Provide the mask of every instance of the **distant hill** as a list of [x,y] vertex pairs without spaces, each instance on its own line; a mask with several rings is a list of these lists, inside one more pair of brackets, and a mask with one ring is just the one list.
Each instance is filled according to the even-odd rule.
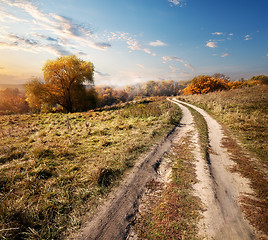
[[15,89],[17,88],[20,92],[25,92],[25,84],[0,84],[0,90],[8,88]]

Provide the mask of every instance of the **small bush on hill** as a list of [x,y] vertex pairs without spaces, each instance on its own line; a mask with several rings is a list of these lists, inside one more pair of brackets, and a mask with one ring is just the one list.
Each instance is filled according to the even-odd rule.
[[183,90],[184,94],[184,95],[193,94],[199,94],[211,92],[216,91],[229,89],[228,82],[229,81],[223,78],[215,78],[211,76],[201,75],[202,76],[195,77],[187,87]]

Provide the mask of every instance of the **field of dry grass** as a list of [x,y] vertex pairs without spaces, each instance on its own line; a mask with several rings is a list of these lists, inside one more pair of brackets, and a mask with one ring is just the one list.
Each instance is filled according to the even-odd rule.
[[81,224],[83,215],[93,211],[104,196],[118,181],[126,170],[134,165],[136,159],[152,145],[164,136],[180,119],[179,109],[173,104],[161,99],[156,100],[139,103],[127,104],[123,107],[111,108],[83,113],[63,114],[19,115],[12,115],[0,116],[0,236],[4,239],[59,239],[77,229]]

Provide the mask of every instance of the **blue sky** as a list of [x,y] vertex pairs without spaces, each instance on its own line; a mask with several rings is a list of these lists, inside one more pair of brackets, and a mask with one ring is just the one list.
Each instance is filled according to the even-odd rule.
[[254,75],[264,74],[268,76],[268,31],[267,22],[268,0],[202,0],[100,0],[0,0],[0,83],[23,83],[36,76],[42,78],[42,67],[47,59],[55,59],[60,56],[74,54],[83,59],[95,63],[95,85],[105,85],[121,86],[143,82],[149,80],[189,80],[198,75],[203,74],[224,73],[233,79],[248,78]]

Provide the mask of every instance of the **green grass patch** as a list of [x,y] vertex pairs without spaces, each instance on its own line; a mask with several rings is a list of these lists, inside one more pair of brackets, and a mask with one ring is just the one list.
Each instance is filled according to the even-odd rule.
[[141,102],[81,113],[63,114],[59,113],[34,115],[14,115],[0,116],[0,231],[0,237],[4,239],[60,239],[77,230],[81,225],[83,216],[89,212],[93,212],[96,207],[111,189],[122,177],[125,171],[134,165],[139,156],[150,148],[152,144],[160,140],[174,125],[180,113],[179,109],[164,99],[158,98]]

